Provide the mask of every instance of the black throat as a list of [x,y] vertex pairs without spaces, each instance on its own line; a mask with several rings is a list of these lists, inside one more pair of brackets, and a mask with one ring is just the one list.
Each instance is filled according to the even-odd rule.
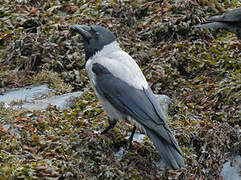
[[100,40],[93,42],[90,41],[89,43],[88,41],[84,42],[85,54],[85,59],[87,60],[93,56],[98,52],[102,50],[104,47],[105,46],[115,41],[115,38],[111,39],[105,39],[98,41]]
[[87,39],[84,40],[84,45],[86,57],[86,61],[87,60],[97,53],[97,52],[101,51],[104,47],[105,46],[115,41],[116,39],[116,38],[113,33],[106,29],[100,26],[91,26],[92,28],[91,34],[91,38]]

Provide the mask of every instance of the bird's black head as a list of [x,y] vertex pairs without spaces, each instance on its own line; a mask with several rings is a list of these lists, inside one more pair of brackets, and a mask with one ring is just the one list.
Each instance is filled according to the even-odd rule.
[[116,39],[116,38],[112,32],[111,32],[107,29],[101,26],[95,25],[90,26],[82,25],[73,25],[69,28],[76,32],[80,34],[81,34],[82,38],[83,36],[84,44],[86,57],[86,61],[87,60],[91,57],[97,52],[103,49],[104,46],[109,44],[115,41]]

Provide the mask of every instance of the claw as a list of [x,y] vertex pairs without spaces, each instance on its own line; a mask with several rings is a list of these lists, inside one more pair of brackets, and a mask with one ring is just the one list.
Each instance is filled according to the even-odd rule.
[[116,126],[117,121],[115,120],[110,120],[109,118],[108,123],[109,121],[109,126],[104,129],[101,133],[102,134],[103,134],[107,133],[110,129],[114,128],[115,124]]
[[134,135],[136,130],[136,126],[134,126],[131,134],[126,143],[126,148],[129,149],[131,148]]

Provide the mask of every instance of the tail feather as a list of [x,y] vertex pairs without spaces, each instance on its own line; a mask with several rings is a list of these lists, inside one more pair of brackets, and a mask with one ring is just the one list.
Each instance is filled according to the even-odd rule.
[[228,25],[222,22],[207,22],[209,23],[201,24],[193,27],[198,28],[207,28],[216,29],[223,28],[224,29],[229,28],[226,26]]
[[[177,169],[185,166],[184,163],[184,159],[180,149],[177,144],[171,144],[167,142],[157,134],[150,129],[146,128],[145,129],[147,134],[154,144],[158,150],[162,158],[168,166],[174,169]],[[171,135],[172,139],[173,137],[173,142],[176,142],[175,138]]]

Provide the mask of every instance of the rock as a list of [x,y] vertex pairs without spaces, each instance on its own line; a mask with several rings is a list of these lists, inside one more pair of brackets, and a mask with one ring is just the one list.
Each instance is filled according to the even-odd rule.
[[241,156],[239,155],[237,156],[236,156],[232,159],[231,159],[227,162],[223,164],[223,168],[221,172],[221,174],[223,178],[223,180],[240,180],[241,178]]
[[30,110],[32,111],[35,110],[43,110],[47,108],[49,104],[56,106],[59,109],[63,109],[67,107],[71,107],[73,103],[73,99],[75,98],[79,98],[83,95],[81,91],[59,95],[55,95],[55,90],[51,89],[45,84],[44,85],[34,86],[29,86],[27,87],[10,90],[1,95],[0,96],[0,102],[4,102],[5,103],[5,107]]

